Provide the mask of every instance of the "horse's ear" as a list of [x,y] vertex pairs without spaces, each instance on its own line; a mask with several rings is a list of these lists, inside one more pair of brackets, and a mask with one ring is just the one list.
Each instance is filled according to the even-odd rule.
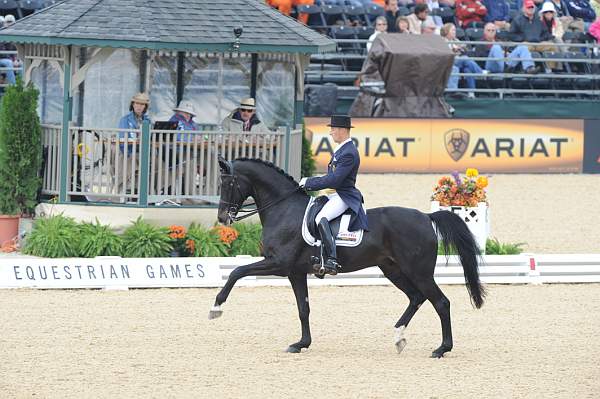
[[232,164],[220,155],[218,155],[218,160],[220,169],[222,174],[231,174],[231,169],[232,171],[231,165]]

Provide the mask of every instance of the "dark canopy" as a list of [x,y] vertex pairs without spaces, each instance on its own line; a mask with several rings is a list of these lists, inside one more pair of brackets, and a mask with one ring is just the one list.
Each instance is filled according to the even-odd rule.
[[[350,111],[352,116],[363,117],[449,117],[448,106],[442,97],[453,65],[454,56],[447,44],[439,35],[379,34],[374,42],[361,72],[363,76],[363,85],[359,94],[355,100]],[[386,90],[381,90],[382,85]],[[377,88],[379,80],[379,91]]]

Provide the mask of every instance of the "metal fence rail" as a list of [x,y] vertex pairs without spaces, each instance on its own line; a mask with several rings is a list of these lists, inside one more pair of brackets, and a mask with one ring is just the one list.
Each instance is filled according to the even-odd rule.
[[[67,195],[80,196],[91,202],[138,204],[143,197],[149,204],[177,204],[183,202],[191,205],[218,202],[219,190],[219,170],[217,164],[217,154],[231,160],[242,157],[256,158],[271,162],[296,178],[300,177],[302,129],[280,128],[276,131],[263,134],[241,132],[149,130],[149,144],[144,146],[142,130],[87,127],[69,127],[67,171]],[[60,192],[61,148],[61,126],[42,125],[45,162],[42,193],[46,195],[56,195]],[[143,170],[143,159],[147,151],[147,170]]]

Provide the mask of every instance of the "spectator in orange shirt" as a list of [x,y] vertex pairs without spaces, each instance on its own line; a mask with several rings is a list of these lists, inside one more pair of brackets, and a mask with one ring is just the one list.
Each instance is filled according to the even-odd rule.
[[[297,6],[304,5],[313,5],[315,0],[267,0],[267,4],[277,9],[282,13],[289,16],[291,13],[294,6],[299,7]],[[306,24],[308,20],[308,14],[299,14],[298,20]]]

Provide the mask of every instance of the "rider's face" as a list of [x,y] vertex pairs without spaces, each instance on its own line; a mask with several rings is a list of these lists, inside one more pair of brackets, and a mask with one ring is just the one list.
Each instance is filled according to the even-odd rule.
[[337,127],[331,127],[330,135],[335,143],[339,144],[346,140],[349,136],[349,129],[345,128]]

